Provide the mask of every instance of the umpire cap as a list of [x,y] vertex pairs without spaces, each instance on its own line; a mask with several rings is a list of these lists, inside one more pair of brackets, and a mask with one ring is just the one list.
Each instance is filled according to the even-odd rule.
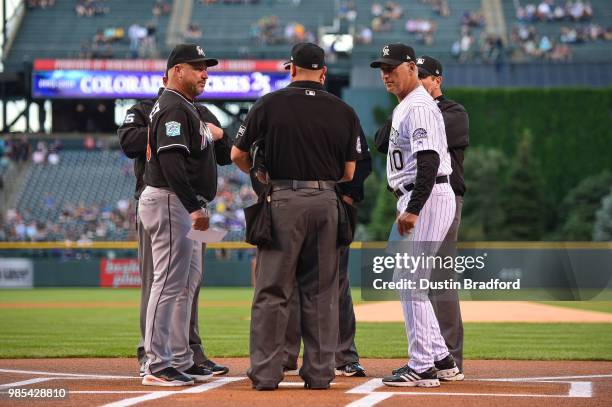
[[416,58],[414,49],[411,47],[402,43],[394,43],[385,45],[382,49],[380,57],[369,64],[373,68],[380,68],[380,66],[384,64],[393,66],[397,66],[405,62],[414,61]]
[[285,69],[288,70],[291,63],[299,67],[311,70],[321,70],[325,65],[325,54],[322,48],[315,44],[306,42],[296,44],[292,47],[290,60],[285,62]]
[[204,62],[207,67],[218,65],[218,60],[213,58],[206,58],[203,48],[195,44],[180,44],[175,46],[167,60],[167,70],[180,63],[187,63],[192,64]]
[[434,58],[424,55],[425,56],[420,56],[417,60],[416,64],[418,68],[419,74],[420,77],[435,76],[442,76],[442,66],[440,62]]

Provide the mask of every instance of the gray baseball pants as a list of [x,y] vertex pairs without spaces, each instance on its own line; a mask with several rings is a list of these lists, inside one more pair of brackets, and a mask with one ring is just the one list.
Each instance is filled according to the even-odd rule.
[[[144,348],[144,341],[146,325],[146,318],[149,299],[154,274],[151,244],[151,237],[144,227],[137,210],[138,257],[139,267],[139,271],[141,279],[140,323],[140,329],[141,335],[139,344],[137,350],[137,357],[140,365],[145,365],[147,358]],[[199,283],[193,298],[191,308],[191,315],[189,327],[189,344],[194,354],[193,356],[194,362],[199,365],[205,362],[208,358],[205,353],[204,347],[201,339],[199,335],[198,310],[198,300],[201,283]],[[202,248],[205,249],[205,244]]]
[[193,352],[189,345],[189,328],[193,299],[202,279],[202,245],[186,237],[191,227],[191,218],[176,195],[168,190],[147,186],[140,197],[139,204],[139,215],[145,230],[151,237],[151,242],[153,265],[153,280],[147,306],[144,343],[147,360],[145,372],[150,374],[171,366],[181,371],[188,369],[193,363]]

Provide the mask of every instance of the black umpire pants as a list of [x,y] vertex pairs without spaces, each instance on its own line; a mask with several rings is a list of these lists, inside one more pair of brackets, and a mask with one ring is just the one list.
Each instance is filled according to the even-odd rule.
[[[359,362],[359,357],[354,341],[356,329],[356,322],[350,288],[348,269],[349,255],[349,247],[342,247],[339,252],[339,329],[338,344],[335,355],[335,366],[340,367],[352,363]],[[291,311],[287,329],[285,354],[283,361],[283,366],[287,369],[292,370],[297,369],[297,361],[299,354],[301,342],[300,320],[299,313],[299,296],[295,295],[290,300]]]
[[247,373],[256,389],[274,389],[283,378],[283,359],[287,326],[290,316],[289,303],[296,289],[300,299],[300,326],[304,343],[304,362],[299,374],[311,388],[327,388],[334,377],[334,357],[338,339],[338,251],[337,247],[338,207],[337,194],[332,190],[306,189],[290,190],[273,191],[271,203],[272,226],[274,242],[270,246],[258,250],[255,290],[251,313],[250,352],[251,365]]

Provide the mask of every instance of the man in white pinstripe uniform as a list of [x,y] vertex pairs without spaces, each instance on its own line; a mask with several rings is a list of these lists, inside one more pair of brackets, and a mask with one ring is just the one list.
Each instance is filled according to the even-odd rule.
[[[455,198],[448,177],[452,173],[443,119],[440,111],[432,98],[420,84],[414,49],[406,45],[396,43],[383,46],[380,58],[370,64],[372,68],[379,68],[387,91],[397,96],[399,103],[394,110],[387,159],[388,187],[398,199],[396,224],[402,243],[400,247],[411,256],[431,256],[436,254],[452,222],[455,211]],[[399,291],[408,338],[410,359],[408,363],[383,379],[385,386],[400,386],[435,387],[440,385],[439,380],[455,380],[460,373],[445,344],[426,289],[421,288],[420,281],[430,279],[431,268],[422,266],[412,270],[396,269],[394,279],[399,280],[405,278],[416,282],[416,288]]]

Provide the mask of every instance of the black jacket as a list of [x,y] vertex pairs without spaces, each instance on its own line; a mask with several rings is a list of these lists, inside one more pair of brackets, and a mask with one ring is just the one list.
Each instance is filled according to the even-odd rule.
[[[147,140],[148,134],[149,116],[154,105],[155,100],[143,100],[138,102],[129,109],[123,123],[119,128],[117,132],[120,142],[121,148],[127,157],[134,160],[134,172],[136,179],[134,198],[139,199],[140,195],[144,189],[145,185],[143,178],[145,169]],[[222,166],[231,164],[230,151],[231,151],[232,141],[226,132],[224,131],[223,139],[214,142],[214,153],[217,164]],[[219,121],[205,106],[200,104],[196,104],[202,121],[211,123],[221,128]],[[161,88],[160,93],[164,90]]]

